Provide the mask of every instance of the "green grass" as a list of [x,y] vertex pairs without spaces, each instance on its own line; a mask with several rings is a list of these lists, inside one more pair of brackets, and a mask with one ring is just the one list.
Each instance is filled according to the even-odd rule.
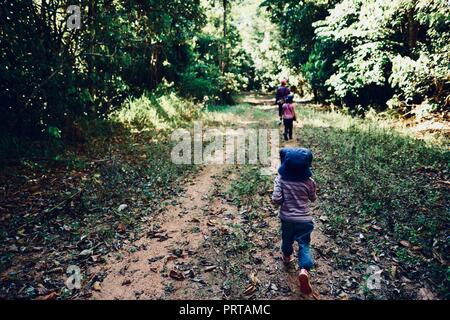
[[[314,154],[313,171],[318,185],[319,203],[320,209],[329,218],[326,224],[326,231],[336,242],[338,246],[346,247],[358,242],[359,233],[364,234],[363,246],[368,257],[373,252],[378,255],[383,254],[387,263],[396,258],[408,277],[414,279],[418,273],[444,298],[449,298],[449,269],[445,263],[449,246],[450,214],[448,208],[448,189],[443,182],[449,180],[449,172],[450,154],[448,148],[448,139],[428,139],[427,135],[422,135],[420,139],[414,137],[413,132],[406,129],[392,128],[392,122],[379,119],[360,119],[336,112],[324,112],[299,105],[297,112],[301,128],[297,127],[295,132],[300,146],[310,148]],[[228,192],[236,205],[258,205],[259,191],[271,188],[271,181],[262,181],[256,169],[249,166],[240,169]],[[265,112],[257,109],[253,109],[244,115],[265,122],[276,119],[273,112]],[[420,248],[416,252],[410,248],[402,248],[399,244],[400,240],[408,241],[412,247]],[[339,260],[337,267],[348,268],[348,262]],[[380,233],[370,227],[373,223],[382,229]]]
[[[300,108],[298,113],[303,128],[297,131],[301,146],[312,149],[315,156],[313,166],[316,180],[318,184],[321,209],[330,217],[330,231],[340,243],[349,245],[359,232],[367,233],[367,227],[374,222],[383,229],[383,235],[368,238],[370,248],[380,246],[384,235],[388,235],[393,243],[382,250],[397,256],[402,263],[408,266],[414,265],[440,287],[438,289],[443,297],[448,297],[450,284],[447,277],[448,268],[436,259],[435,251],[444,258],[449,247],[448,238],[450,219],[448,207],[448,189],[438,181],[448,181],[448,166],[450,162],[450,154],[444,145],[417,139],[407,132],[390,129],[385,122],[352,118],[345,115],[333,112],[324,113],[308,109]],[[408,254],[409,249],[393,252],[393,247],[401,240],[406,240],[414,246],[420,246],[422,254],[414,257],[414,264]],[[431,268],[427,259],[436,262]]]
[[110,115],[110,120],[116,123],[122,124],[134,130],[151,130],[164,131],[188,125],[194,120],[199,118],[202,114],[204,106],[183,98],[172,92],[161,96],[156,94],[147,93],[138,98],[129,99],[119,108]]
[[229,197],[233,199],[233,203],[238,206],[249,206],[258,207],[259,203],[258,199],[254,196],[263,190],[267,190],[272,184],[272,180],[270,176],[264,175],[261,174],[261,168],[257,166],[251,166],[249,165],[241,167],[238,173],[239,177],[237,179],[233,180],[227,193],[228,193]]
[[249,111],[250,105],[248,104],[238,104],[236,105],[208,105],[207,109],[207,112],[218,113],[231,113],[239,115],[242,115]]

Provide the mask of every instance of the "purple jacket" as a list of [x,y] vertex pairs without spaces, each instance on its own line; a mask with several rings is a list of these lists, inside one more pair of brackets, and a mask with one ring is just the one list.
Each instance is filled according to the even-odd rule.
[[286,181],[278,174],[274,184],[274,190],[272,196],[272,200],[276,203],[280,204],[281,206],[279,215],[281,220],[287,222],[308,222],[313,220],[310,214],[309,202],[313,202],[317,199],[315,182],[310,178],[304,181]]
[[277,103],[279,99],[286,98],[290,93],[290,89],[286,86],[279,86],[276,92],[276,98],[275,96],[276,101]]

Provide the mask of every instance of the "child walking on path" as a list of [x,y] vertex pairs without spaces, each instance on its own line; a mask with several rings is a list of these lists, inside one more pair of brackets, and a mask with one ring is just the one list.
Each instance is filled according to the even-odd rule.
[[280,121],[279,125],[281,125],[283,117],[283,111],[282,107],[285,102],[286,97],[291,93],[291,92],[287,86],[287,82],[284,78],[282,81],[281,79],[281,84],[278,88],[276,92],[275,98],[275,102],[278,106],[278,110]]
[[309,280],[309,275],[308,271],[313,267],[313,261],[310,252],[310,244],[311,236],[314,226],[309,207],[309,202],[313,202],[317,199],[316,190],[316,185],[312,178],[312,173],[310,168],[312,163],[312,154],[310,150],[302,148],[284,148],[280,150],[281,165],[278,171],[280,173],[275,180],[274,190],[272,196],[272,201],[281,206],[279,215],[281,222],[282,244],[281,248],[283,255],[283,262],[287,265],[294,261],[293,254],[293,244],[296,240],[299,246],[298,259],[298,264],[300,269],[298,277],[300,285],[300,289],[303,294],[312,294],[312,289]]
[[286,99],[286,103],[282,105],[283,113],[283,120],[285,129],[283,134],[286,141],[293,138],[293,122],[296,121],[295,106],[293,103],[293,95],[289,95]]

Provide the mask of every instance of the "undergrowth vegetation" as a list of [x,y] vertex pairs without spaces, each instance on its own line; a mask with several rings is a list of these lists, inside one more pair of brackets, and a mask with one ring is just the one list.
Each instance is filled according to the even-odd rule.
[[[304,108],[300,105],[297,112],[300,126],[295,129],[299,146],[310,148],[314,154],[313,169],[319,196],[318,208],[324,223],[325,233],[331,237],[344,252],[332,255],[336,269],[361,268],[360,263],[345,253],[345,248],[362,248],[366,268],[370,264],[376,264],[385,270],[384,277],[389,280],[394,269],[406,279],[423,280],[435,289],[441,297],[448,298],[449,286],[447,258],[450,217],[448,209],[448,187],[450,155],[444,139],[418,139],[408,129],[392,128],[392,122],[378,118],[357,119],[340,112],[326,112],[312,108]],[[271,178],[261,176],[258,168],[246,167],[239,171],[239,175],[231,184],[228,193],[236,205],[257,206],[261,203],[261,194],[270,190],[272,186]],[[366,298],[415,298],[413,293],[396,289],[393,284],[381,292],[366,291]],[[270,118],[270,114],[266,114],[266,119]]]
[[187,124],[200,117],[203,110],[203,105],[191,101],[191,100],[180,98],[175,92],[169,94],[161,95],[152,94],[148,93],[136,99],[128,99],[121,108],[113,112],[110,116],[111,120],[118,122],[135,129],[158,130],[164,130],[176,128]]
[[450,219],[448,208],[448,185],[450,154],[444,145],[429,143],[389,128],[386,124],[369,120],[358,120],[335,112],[325,113],[312,110],[301,109],[300,116],[303,127],[298,133],[300,145],[313,149],[315,157],[313,166],[319,189],[320,206],[329,219],[328,231],[341,245],[350,246],[362,233],[369,255],[373,252],[398,259],[408,277],[427,278],[440,289],[442,295],[448,297],[449,280],[448,276],[449,270],[445,262],[449,246],[448,242]]

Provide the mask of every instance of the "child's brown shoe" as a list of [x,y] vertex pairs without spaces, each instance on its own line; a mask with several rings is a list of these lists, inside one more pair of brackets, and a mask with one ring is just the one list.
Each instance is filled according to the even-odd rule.
[[288,256],[282,255],[283,264],[286,266],[289,266],[293,261],[294,263],[295,258],[292,255]]
[[306,269],[301,269],[301,270],[299,273],[299,278],[300,290],[302,294],[309,295],[312,293],[312,290],[309,279],[309,274]]

